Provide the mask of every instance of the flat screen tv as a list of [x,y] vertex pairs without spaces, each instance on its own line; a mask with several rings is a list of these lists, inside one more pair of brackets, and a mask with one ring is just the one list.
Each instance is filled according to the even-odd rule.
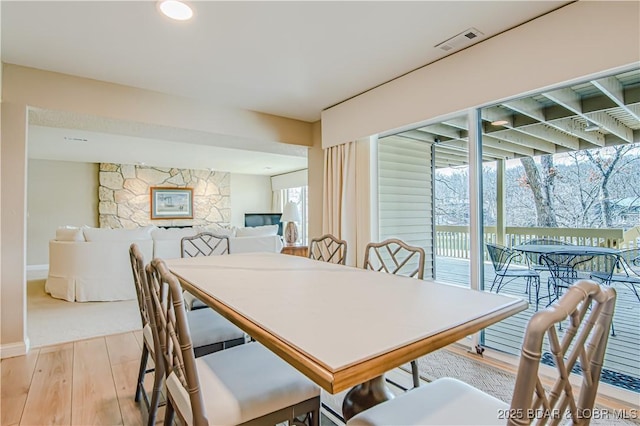
[[244,227],[251,227],[278,224],[278,235],[283,236],[283,228],[282,224],[280,220],[282,213],[245,213],[244,218]]

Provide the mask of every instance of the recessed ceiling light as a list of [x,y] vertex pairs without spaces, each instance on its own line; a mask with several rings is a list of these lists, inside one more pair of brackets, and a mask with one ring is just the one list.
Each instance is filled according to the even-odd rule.
[[498,126],[503,126],[508,124],[509,122],[506,120],[498,120],[491,122],[491,125]]
[[164,0],[159,3],[159,8],[162,13],[171,19],[178,20],[182,21],[191,19],[193,15],[193,11],[190,6],[185,3],[181,1],[175,0]]

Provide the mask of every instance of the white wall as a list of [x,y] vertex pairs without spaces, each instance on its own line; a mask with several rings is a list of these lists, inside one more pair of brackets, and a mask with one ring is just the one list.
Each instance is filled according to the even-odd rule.
[[244,213],[267,213],[271,212],[271,178],[267,176],[239,174],[231,174],[230,179],[231,195],[230,199],[231,207],[231,226],[244,227]]
[[98,164],[60,161],[37,160],[31,159],[28,163],[27,194],[27,265],[48,265],[48,241],[55,237],[55,231],[58,226],[70,225],[79,226],[85,225],[98,227]]
[[322,144],[323,148],[415,124],[547,87],[582,79],[586,76],[617,70],[623,67],[640,66],[640,38],[637,33],[640,26],[640,1],[578,1],[408,74],[323,111],[322,116]]

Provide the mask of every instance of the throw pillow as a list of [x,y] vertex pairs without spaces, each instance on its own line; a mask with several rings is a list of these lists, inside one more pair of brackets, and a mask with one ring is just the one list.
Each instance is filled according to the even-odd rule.
[[71,226],[61,226],[56,229],[56,235],[55,239],[58,241],[85,241],[85,239],[82,228]]
[[236,237],[253,236],[264,236],[277,235],[278,225],[274,224],[275,225],[267,225],[263,226],[251,227],[238,228],[236,231]]

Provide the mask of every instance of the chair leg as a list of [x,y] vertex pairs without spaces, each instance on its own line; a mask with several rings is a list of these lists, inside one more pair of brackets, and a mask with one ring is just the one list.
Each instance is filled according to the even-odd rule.
[[502,283],[502,277],[496,274],[493,281],[491,286],[490,291],[491,292],[498,281],[498,280],[500,281],[496,289],[496,293],[498,293],[500,289],[500,287]]
[[165,407],[164,426],[172,426],[175,414],[175,411],[172,403],[169,397],[167,397],[166,405]]
[[151,426],[155,425],[157,412],[159,405],[162,386],[163,380],[163,376],[162,371],[156,370],[154,374],[154,382],[151,401],[149,405],[148,416],[148,426]]
[[313,410],[312,410],[310,418],[310,426],[319,426],[320,422],[320,410],[321,409],[317,408]]
[[420,380],[418,367],[417,362],[418,361],[415,360],[411,361],[411,366],[412,372],[413,384],[414,388],[416,388],[420,386]]
[[140,363],[138,378],[137,377],[136,391],[134,401],[139,403],[142,393],[144,390],[144,379],[146,372],[146,366],[148,361],[149,353],[147,346],[143,345],[142,353]]

